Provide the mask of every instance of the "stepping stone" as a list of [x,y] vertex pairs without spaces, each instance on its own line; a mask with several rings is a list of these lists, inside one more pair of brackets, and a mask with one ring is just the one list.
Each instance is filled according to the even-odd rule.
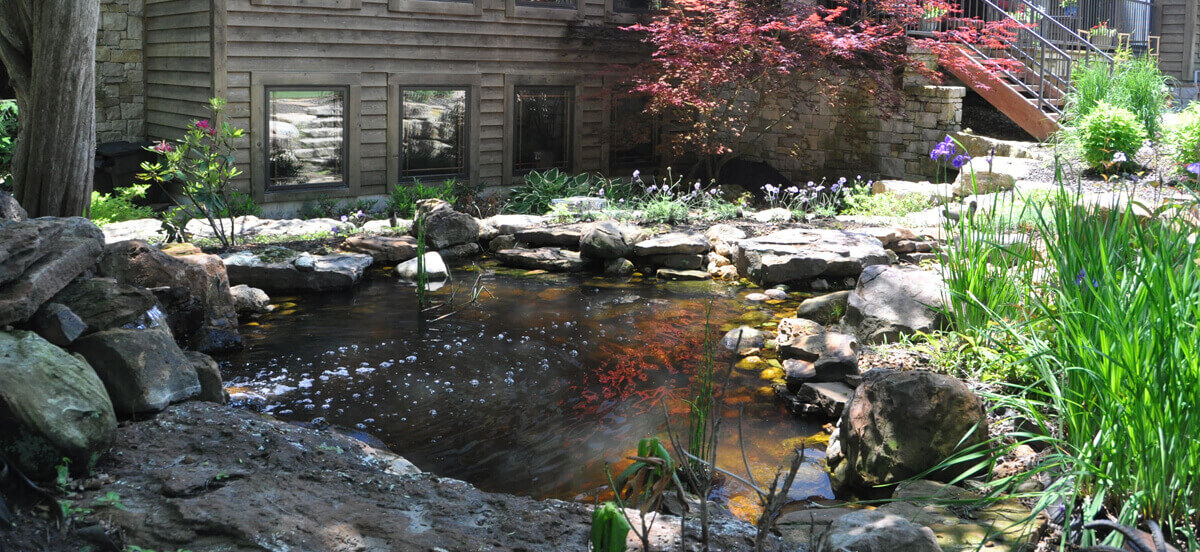
[[515,248],[496,251],[497,258],[503,265],[532,270],[544,270],[552,272],[582,272],[586,267],[587,263],[580,256],[578,252],[569,251],[553,247],[542,247],[530,249]]
[[657,272],[657,277],[664,280],[687,281],[694,281],[709,280],[712,276],[707,271],[697,270],[682,270],[666,268],[660,268]]

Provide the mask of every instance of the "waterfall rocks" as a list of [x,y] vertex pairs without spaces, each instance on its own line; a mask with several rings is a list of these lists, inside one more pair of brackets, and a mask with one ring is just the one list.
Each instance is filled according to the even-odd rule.
[[843,324],[854,332],[865,343],[895,342],[902,335],[930,332],[944,328],[947,322],[942,310],[946,293],[942,279],[934,272],[890,266],[871,266],[864,270],[854,290],[847,296],[846,313]]
[[271,292],[306,291],[320,291],[350,288],[360,281],[365,271],[374,261],[370,255],[352,253],[321,255],[300,252],[276,246],[249,251],[243,251],[222,255],[230,284],[243,284]]

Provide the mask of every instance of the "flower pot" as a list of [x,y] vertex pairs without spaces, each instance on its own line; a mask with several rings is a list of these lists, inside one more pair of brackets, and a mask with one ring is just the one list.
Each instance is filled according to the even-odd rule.
[[1076,5],[1063,6],[1064,15],[1068,17],[1078,17],[1079,9],[1077,5]]
[[937,19],[921,19],[919,26],[919,30],[923,32],[934,32],[939,30],[939,25],[940,21]]
[[1094,34],[1090,36],[1090,42],[1098,48],[1102,50],[1108,50],[1113,48],[1114,44],[1114,35],[1104,34],[1106,35],[1100,35]]

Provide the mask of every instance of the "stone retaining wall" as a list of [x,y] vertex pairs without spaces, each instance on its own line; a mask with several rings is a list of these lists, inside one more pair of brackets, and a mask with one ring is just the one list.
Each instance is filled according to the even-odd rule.
[[839,177],[890,178],[910,180],[922,180],[936,177],[940,167],[929,159],[929,150],[949,133],[961,130],[963,100],[967,90],[959,86],[944,86],[908,83],[903,113],[887,114],[874,98],[858,89],[858,84],[846,85],[845,94],[836,109],[825,102],[799,114],[791,124],[779,125],[767,132],[751,146],[748,158],[763,161],[796,180],[809,180],[824,176],[834,179]]
[[97,90],[96,130],[98,143],[121,140],[139,141],[145,138],[145,88],[143,48],[143,19],[145,0],[101,0],[101,18],[99,31],[97,35],[96,66]]

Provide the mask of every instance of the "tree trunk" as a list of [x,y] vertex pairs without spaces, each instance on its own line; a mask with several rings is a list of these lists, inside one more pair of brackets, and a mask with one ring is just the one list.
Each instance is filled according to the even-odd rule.
[[0,0],[0,58],[7,68],[15,91],[19,114],[19,129],[12,165],[15,197],[31,216],[77,216],[85,214],[89,205],[93,179],[95,142],[95,47],[99,16],[99,0]]

